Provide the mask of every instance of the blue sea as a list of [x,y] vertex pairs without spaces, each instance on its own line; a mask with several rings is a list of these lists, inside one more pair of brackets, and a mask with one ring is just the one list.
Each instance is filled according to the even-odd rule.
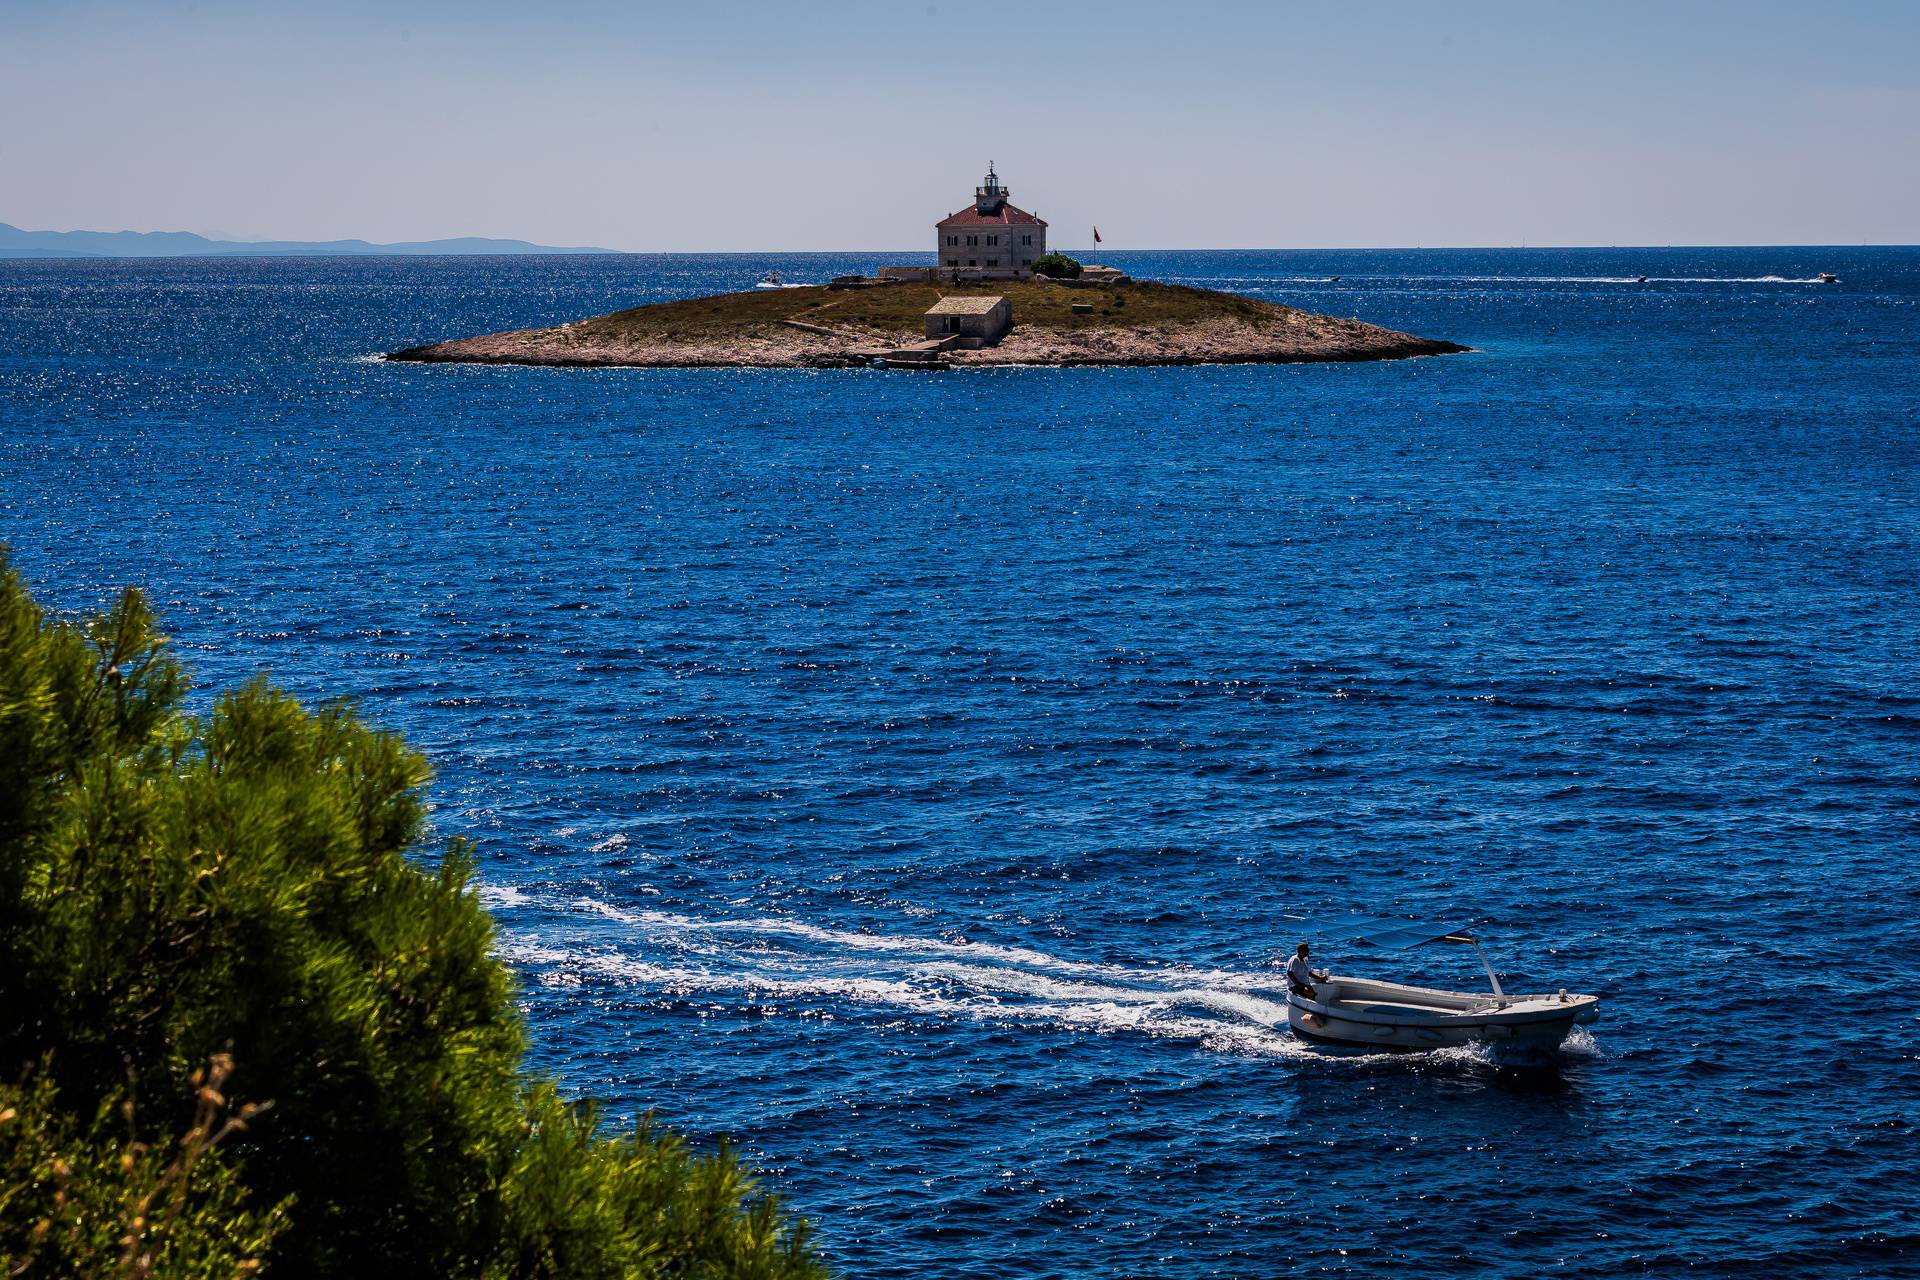
[[[561,370],[384,365],[371,357],[402,346],[747,286],[769,269],[813,281],[894,255],[0,262],[0,537],[44,601],[78,611],[144,585],[201,683],[197,703],[261,670],[308,700],[345,695],[432,757],[437,830],[477,836],[501,953],[522,976],[537,1065],[622,1116],[653,1108],[704,1146],[730,1134],[851,1277],[1700,1276],[1885,1277],[1920,1273],[1920,248],[1113,253],[1125,269],[1469,343],[1470,355],[1363,365],[950,372]],[[1508,988],[1601,992],[1604,1012],[1549,1069],[1517,1070],[1473,1052],[1326,1057],[1279,1027],[1273,958],[1307,936],[1332,968],[1472,988],[1485,980],[1464,948],[1368,953],[1295,918],[1354,910],[1476,921]]]

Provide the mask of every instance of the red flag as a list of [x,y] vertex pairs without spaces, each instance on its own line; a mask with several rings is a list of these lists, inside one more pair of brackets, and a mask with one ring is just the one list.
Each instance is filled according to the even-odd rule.
[[1095,243],[1098,244],[1102,242],[1102,238],[1098,230],[1097,225],[1093,229],[1093,238]]

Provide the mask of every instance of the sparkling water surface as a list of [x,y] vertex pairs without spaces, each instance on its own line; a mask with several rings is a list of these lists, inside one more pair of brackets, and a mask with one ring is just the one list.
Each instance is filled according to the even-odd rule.
[[[748,285],[768,269],[815,281],[889,256],[0,262],[0,536],[44,600],[75,610],[144,584],[208,695],[263,669],[306,699],[345,694],[432,756],[436,827],[481,839],[483,890],[524,987],[539,1065],[622,1114],[652,1106],[703,1142],[732,1134],[853,1277],[1381,1275],[1920,1275],[1920,893],[1920,249],[1610,250],[1110,254],[1125,268],[1471,343],[1472,355],[1364,365],[947,373],[570,370],[382,365],[380,350]],[[1293,915],[1347,909],[1480,918],[1509,988],[1601,991],[1604,1016],[1551,1071],[1513,1072],[1470,1052],[1329,1059],[1288,1038],[1269,960],[1301,936]],[[1315,960],[1352,971],[1473,986],[1470,952],[1367,953],[1320,939]]]

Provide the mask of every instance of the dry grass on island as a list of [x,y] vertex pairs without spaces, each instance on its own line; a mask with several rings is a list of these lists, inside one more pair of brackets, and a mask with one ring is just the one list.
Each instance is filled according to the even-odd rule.
[[814,286],[764,289],[648,305],[555,327],[484,335],[411,348],[387,357],[398,361],[579,366],[823,368],[866,365],[889,349],[924,341],[923,316],[941,297],[1004,296],[1013,304],[1014,329],[994,346],[940,353],[954,367],[1006,365],[1149,365],[1342,361],[1403,358],[1465,351],[1462,346],[1227,293],[1149,281],[1133,281],[1076,289],[1038,278],[959,284],[901,283],[852,290]]

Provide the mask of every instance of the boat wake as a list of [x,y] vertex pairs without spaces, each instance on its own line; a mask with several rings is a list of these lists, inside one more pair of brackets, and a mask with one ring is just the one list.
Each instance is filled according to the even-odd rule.
[[[500,951],[532,982],[555,988],[609,988],[623,1000],[675,1003],[696,999],[739,1014],[779,1014],[816,1019],[879,1017],[951,1020],[1099,1035],[1126,1034],[1197,1045],[1212,1052],[1267,1059],[1325,1059],[1327,1055],[1298,1041],[1288,1029],[1276,972],[1217,970],[1185,965],[1141,966],[1074,961],[1029,948],[929,937],[834,929],[784,917],[705,919],[659,910],[634,910],[589,898],[541,902],[518,890],[489,890],[483,896],[503,907],[540,906],[538,922],[508,924]],[[1479,1050],[1453,1048],[1412,1055],[1358,1054],[1339,1061],[1488,1060]]]
[[1325,276],[1209,276],[1173,277],[1185,283],[1260,285],[1325,285],[1336,282],[1356,287],[1379,286],[1412,283],[1450,284],[1596,284],[1619,285],[1650,284],[1779,284],[1812,285],[1828,283],[1819,277],[1788,277],[1777,275],[1737,277],[1586,276],[1445,275],[1348,275],[1335,280]]

